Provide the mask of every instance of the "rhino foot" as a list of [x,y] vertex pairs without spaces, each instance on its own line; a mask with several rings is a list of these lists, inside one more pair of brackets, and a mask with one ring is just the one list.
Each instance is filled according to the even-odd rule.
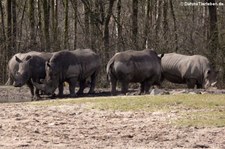
[[88,94],[95,94],[95,91],[89,91]]
[[32,101],[37,101],[41,99],[41,97],[39,96],[33,96],[32,99]]
[[69,97],[73,98],[78,96],[75,94],[70,94]]
[[57,96],[54,92],[50,97],[50,99],[54,99],[58,97]]

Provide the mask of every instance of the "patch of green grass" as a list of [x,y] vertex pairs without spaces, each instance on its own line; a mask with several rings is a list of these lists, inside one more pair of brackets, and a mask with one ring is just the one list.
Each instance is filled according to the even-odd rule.
[[217,127],[225,127],[225,110],[221,111],[215,110],[213,111],[198,111],[187,114],[188,113],[183,113],[183,114],[182,118],[179,119],[174,122],[174,124],[181,126],[187,126],[204,127],[208,127],[212,126]]
[[179,119],[174,122],[174,124],[182,126],[225,126],[225,95],[211,95],[207,94],[203,95],[197,95],[183,94],[181,95],[172,95],[152,96],[148,95],[144,96],[125,96],[103,97],[96,97],[80,98],[68,99],[52,100],[37,102],[32,102],[31,105],[50,106],[55,106],[67,104],[71,105],[72,104],[83,104],[87,105],[86,107],[93,109],[109,110],[128,111],[143,111],[152,112],[159,111],[170,112],[176,110],[178,115]]
[[225,96],[223,95],[165,95],[161,96],[121,96],[113,98],[110,97],[106,98],[100,98],[95,101],[94,102],[94,108],[104,109],[107,110],[107,109],[125,111],[135,111],[139,110],[150,111],[156,111],[161,110],[166,111],[184,109],[212,109],[225,106]]
[[186,109],[199,109],[203,108],[208,109],[212,109],[216,108],[223,107],[225,106],[225,95],[192,95],[185,94],[181,95],[172,95],[152,96],[148,95],[142,96],[124,96],[102,97],[94,97],[78,98],[62,99],[50,100],[34,102],[31,102],[32,105],[49,106],[54,106],[66,104],[85,104],[92,103],[92,108],[94,108],[108,110],[130,111],[143,110],[148,111],[163,110]]

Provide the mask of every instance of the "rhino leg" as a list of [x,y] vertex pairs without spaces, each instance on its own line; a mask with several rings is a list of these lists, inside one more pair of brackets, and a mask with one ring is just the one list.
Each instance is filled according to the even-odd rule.
[[41,98],[39,92],[40,90],[36,88],[35,91],[35,95],[33,96],[33,100],[39,100]]
[[34,94],[34,87],[31,81],[29,81],[28,80],[27,85],[29,88],[32,96],[32,100],[33,100]]
[[145,94],[149,94],[149,92],[150,88],[153,83],[153,81],[146,81],[144,91]]
[[111,90],[111,95],[115,95],[116,94],[116,90],[117,80],[114,78],[110,78]]
[[193,89],[195,86],[197,82],[195,79],[187,79],[187,85],[189,89]]
[[86,80],[81,80],[79,83],[79,87],[80,87],[77,93],[78,95],[82,95],[85,88],[85,86]]
[[63,82],[61,83],[59,83],[58,88],[58,96],[61,97],[63,96],[63,88],[64,90],[63,86]]
[[122,81],[121,83],[122,87],[121,90],[122,94],[126,95],[126,94],[128,91],[128,85],[129,83],[125,81]]
[[197,89],[199,89],[203,88],[203,85],[199,83],[197,83]]
[[144,91],[145,85],[145,81],[144,81],[142,82],[141,82],[139,94],[140,96]]
[[70,79],[68,83],[69,83],[69,85],[70,97],[75,97],[76,96],[75,92],[75,88],[77,80],[78,79],[73,79],[75,78],[71,79]]
[[152,85],[157,84],[158,84],[158,83],[160,79],[159,80],[158,76],[153,76],[155,77],[152,77],[146,80],[145,83],[145,89],[144,90],[145,94],[149,94],[149,91]]
[[96,72],[92,74],[91,77],[91,82],[90,89],[88,93],[91,94],[95,93],[94,89],[95,89],[96,82],[97,72]]

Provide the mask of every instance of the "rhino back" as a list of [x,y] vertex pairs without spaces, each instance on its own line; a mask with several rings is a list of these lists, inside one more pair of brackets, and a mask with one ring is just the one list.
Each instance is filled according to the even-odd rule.
[[208,64],[207,60],[208,59],[202,56],[198,55],[189,56],[173,53],[168,53],[170,54],[165,54],[161,61],[162,65],[163,74],[165,78],[172,82],[177,83],[184,83],[185,79],[190,78],[201,80],[203,79],[204,69],[206,69]]
[[116,55],[115,54],[115,58],[113,68],[116,73],[116,75],[119,80],[123,80],[126,79],[132,82],[140,82],[153,75],[159,75],[160,77],[161,72],[161,68],[159,60],[157,56],[157,55],[148,54],[144,51],[125,51],[127,52],[122,52]]
[[50,60],[51,65],[54,65],[59,68],[61,73],[64,73],[61,75],[66,75],[64,76],[65,78],[72,77],[79,77],[77,78],[84,77],[88,77],[94,71],[98,68],[100,68],[100,59],[98,55],[91,50],[89,49],[83,51],[82,50],[66,51],[62,51],[58,52],[55,54],[53,56]]

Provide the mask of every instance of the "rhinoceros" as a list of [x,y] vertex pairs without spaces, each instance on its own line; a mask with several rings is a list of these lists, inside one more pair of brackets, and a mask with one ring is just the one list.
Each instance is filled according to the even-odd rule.
[[[18,53],[12,56],[13,57],[9,60],[8,64],[7,68],[8,66],[8,79],[6,83],[4,84],[7,85],[13,85],[14,83],[14,81],[15,75],[19,68],[19,64],[16,60],[16,57],[20,59],[22,59],[27,56],[30,55],[30,56],[35,55],[39,55],[40,53],[41,52],[31,51],[27,53]],[[29,84],[28,85],[29,87]]]
[[28,55],[22,59],[21,59],[16,56],[16,60],[19,64],[19,67],[17,72],[14,78],[15,83],[14,84],[15,87],[20,87],[24,85],[25,84],[29,84],[29,87],[32,95],[32,99],[38,99],[40,98],[39,91],[36,87],[35,90],[35,95],[34,92],[34,87],[32,82],[40,83],[40,80],[45,78],[45,62],[49,60],[52,56],[54,54],[50,53],[41,53],[37,55]]
[[94,52],[90,49],[77,49],[79,50],[70,51],[66,50],[55,53],[50,60],[50,61],[46,63],[46,77],[44,83],[45,84],[34,83],[35,86],[49,94],[54,93],[55,89],[58,87],[59,91],[58,96],[63,96],[63,84],[64,82],[68,82],[69,86],[70,96],[76,96],[75,91],[75,87],[77,82],[81,83],[80,84],[80,87],[78,92],[77,93],[78,95],[83,93],[85,86],[86,79],[90,77],[91,79],[91,83],[89,93],[94,93],[95,84],[96,80],[96,77],[100,69],[100,60],[99,55]]
[[151,86],[152,85],[156,84],[160,84],[161,74],[161,59],[164,55],[162,54],[158,56],[156,52],[154,50],[150,49],[146,49],[141,51],[136,51],[130,50],[122,52],[116,53],[109,61],[107,65],[106,71],[107,73],[107,77],[110,82],[111,86],[111,94],[115,96],[117,81],[121,82],[122,87],[121,92],[124,94],[126,94],[128,90],[128,86],[129,82],[140,82],[141,85],[139,94],[146,93],[148,93]]
[[163,77],[164,78],[172,83],[187,84],[188,88],[194,88],[197,84],[197,88],[207,88],[216,84],[217,77],[218,71],[215,71],[207,58],[203,56],[199,55],[193,55],[191,56],[174,53],[167,53],[169,54],[165,54],[161,61]]

